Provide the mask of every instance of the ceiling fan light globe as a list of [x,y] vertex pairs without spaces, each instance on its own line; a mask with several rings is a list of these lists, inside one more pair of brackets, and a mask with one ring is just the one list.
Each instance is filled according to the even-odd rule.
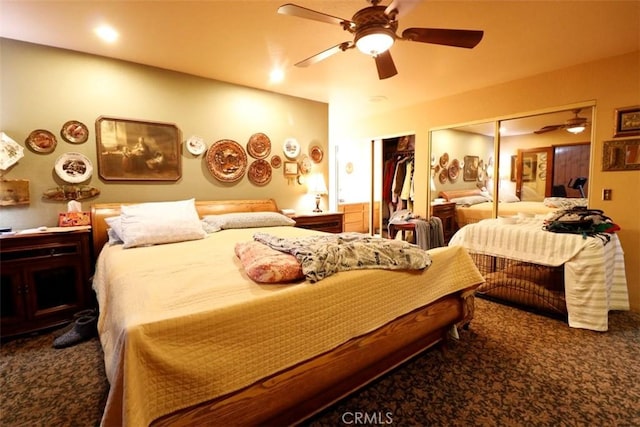
[[567,130],[567,131],[574,134],[578,134],[584,131],[587,128],[583,125],[577,125],[565,129]]
[[369,31],[361,31],[356,37],[355,43],[357,48],[363,53],[374,57],[388,50],[394,44],[394,37],[390,32],[379,28],[377,29],[373,29]]

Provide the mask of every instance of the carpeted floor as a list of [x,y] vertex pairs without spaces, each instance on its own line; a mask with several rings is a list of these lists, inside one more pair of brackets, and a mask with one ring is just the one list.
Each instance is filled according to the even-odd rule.
[[[610,314],[610,330],[605,333],[569,328],[564,322],[478,299],[475,318],[469,331],[460,331],[460,340],[446,350],[436,349],[427,352],[307,421],[308,426],[362,425],[437,426],[640,426],[640,313],[614,312]],[[98,425],[108,389],[99,342],[94,339],[67,349],[55,350],[50,346],[56,335],[55,332],[3,343],[0,349],[0,426],[93,426]]]

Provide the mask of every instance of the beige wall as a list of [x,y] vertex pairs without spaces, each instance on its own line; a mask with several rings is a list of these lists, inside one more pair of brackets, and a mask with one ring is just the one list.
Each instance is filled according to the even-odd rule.
[[[58,145],[53,153],[37,154],[25,147],[25,157],[3,174],[5,179],[30,179],[30,206],[0,208],[0,224],[20,229],[44,225],[55,225],[58,212],[66,209],[66,203],[41,200],[44,190],[64,184],[54,172],[55,160],[65,152],[81,152],[93,162],[94,173],[88,184],[101,190],[101,196],[83,202],[87,209],[92,202],[173,200],[182,198],[217,199],[274,198],[280,208],[313,209],[314,201],[305,194],[306,188],[285,179],[282,168],[274,169],[271,182],[263,187],[254,186],[246,176],[234,184],[221,183],[211,175],[202,156],[196,157],[182,148],[182,178],[176,182],[126,182],[104,181],[98,176],[94,124],[99,115],[174,123],[181,129],[184,140],[193,134],[203,137],[208,146],[220,139],[233,139],[244,147],[252,133],[263,132],[272,140],[271,156],[278,153],[284,160],[282,145],[286,138],[295,137],[302,145],[301,154],[307,154],[310,145],[318,144],[325,150],[325,158],[320,164],[313,164],[314,172],[328,173],[328,104],[281,95],[140,65],[4,39],[0,39],[1,69],[1,100],[0,129],[24,146],[25,139],[34,129],[46,129],[57,135]],[[90,128],[90,139],[84,144],[68,144],[59,135],[61,125],[69,120],[79,120]]]
[[[602,160],[603,142],[612,139],[614,126],[614,109],[640,104],[640,52],[628,54],[478,90],[363,119],[334,114],[330,107],[330,139],[345,144],[356,144],[379,136],[401,134],[408,129],[415,129],[416,139],[416,165],[426,165],[422,168],[416,167],[414,178],[416,188],[428,189],[429,141],[429,130],[467,122],[477,122],[591,101],[596,103],[595,122],[593,126],[594,143],[591,169],[589,203],[590,207],[602,209],[622,227],[619,236],[625,253],[626,271],[632,309],[640,311],[640,195],[640,171],[602,172]],[[415,211],[422,215],[426,215],[427,193],[416,191]],[[613,189],[613,200],[601,201],[601,193],[604,188]]]

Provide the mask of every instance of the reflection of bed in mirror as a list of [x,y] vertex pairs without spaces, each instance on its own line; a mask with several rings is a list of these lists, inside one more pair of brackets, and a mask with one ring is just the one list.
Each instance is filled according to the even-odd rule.
[[[466,190],[456,190],[439,192],[439,196],[449,201],[456,202],[456,214],[458,229],[470,223],[476,223],[484,219],[488,219],[493,217],[493,202],[490,195],[478,189],[468,189]],[[558,198],[548,198],[543,201],[521,201],[514,195],[503,192],[499,206],[499,216],[527,216],[546,215],[554,211],[571,203],[572,199]]]

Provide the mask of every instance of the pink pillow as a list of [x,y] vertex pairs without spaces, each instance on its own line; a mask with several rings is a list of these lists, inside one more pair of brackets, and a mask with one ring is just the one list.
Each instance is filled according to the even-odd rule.
[[255,281],[261,283],[277,283],[290,282],[304,278],[301,266],[295,256],[275,250],[257,241],[245,242],[237,243],[235,247],[235,252],[242,264],[248,276]]

